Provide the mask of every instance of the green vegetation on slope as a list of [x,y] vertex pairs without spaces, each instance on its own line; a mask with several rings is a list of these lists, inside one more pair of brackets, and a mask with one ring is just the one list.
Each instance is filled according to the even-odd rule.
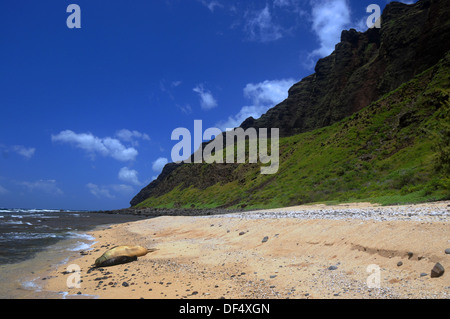
[[[181,180],[178,186],[161,196],[149,198],[136,207],[179,208],[215,208],[219,207],[252,209],[281,207],[316,202],[332,202],[369,201],[383,204],[410,203],[446,199],[450,198],[449,157],[450,117],[450,53],[441,62],[359,112],[331,126],[280,139],[280,169],[276,175],[261,175],[259,166],[244,164],[230,166],[230,174],[227,179],[205,188],[186,185]],[[195,170],[197,179],[207,181],[218,164],[185,164],[178,168],[173,174],[186,175],[193,165],[202,166]]]

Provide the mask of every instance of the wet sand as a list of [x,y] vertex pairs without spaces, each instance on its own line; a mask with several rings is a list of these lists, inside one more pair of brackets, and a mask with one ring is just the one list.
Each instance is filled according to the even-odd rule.
[[[352,212],[346,217],[342,211],[333,218],[320,218],[325,207],[328,211],[354,208],[358,209],[371,207],[365,204],[331,207],[318,206],[300,207],[251,213],[201,217],[163,217],[142,221],[117,225],[89,233],[97,239],[91,250],[60,264],[57,269],[46,273],[44,277],[44,290],[58,293],[60,297],[77,298],[166,299],[273,299],[277,298],[304,299],[344,298],[348,299],[375,298],[392,299],[429,298],[446,299],[450,297],[450,255],[444,253],[450,246],[450,226],[448,222],[448,202],[441,203],[400,207],[404,214],[393,213],[387,208],[381,208],[371,215],[364,212],[364,218]],[[159,250],[128,264],[89,271],[95,260],[109,248],[122,244],[138,245]],[[430,272],[438,261],[447,271],[439,278],[431,278]],[[316,212],[316,218],[300,218],[306,209]],[[75,264],[79,266],[80,273],[67,273],[68,266]],[[380,217],[383,210],[395,217],[385,220]],[[67,288],[68,278],[70,284],[79,283],[78,287]]]

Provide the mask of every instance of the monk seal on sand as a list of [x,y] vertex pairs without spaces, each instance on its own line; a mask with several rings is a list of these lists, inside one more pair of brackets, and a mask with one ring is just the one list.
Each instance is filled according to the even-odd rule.
[[144,248],[140,246],[117,246],[107,251],[100,257],[96,259],[95,264],[95,268],[102,267],[108,267],[122,264],[131,262],[137,260],[137,257],[145,256],[149,253],[156,251],[158,249],[150,249]]

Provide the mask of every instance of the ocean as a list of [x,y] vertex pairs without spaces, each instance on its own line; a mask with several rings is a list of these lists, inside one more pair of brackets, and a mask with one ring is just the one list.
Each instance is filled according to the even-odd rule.
[[[124,223],[146,219],[150,218],[148,217],[120,214],[110,214],[98,212],[87,212],[40,209],[0,209],[0,299],[28,299],[65,298],[66,292],[49,292],[42,288],[46,279],[41,277],[43,273],[54,270],[70,257],[79,256],[80,251],[89,250],[96,240],[88,232],[99,227],[107,227],[113,224]],[[95,298],[95,296],[80,296],[84,298]]]
[[93,212],[63,211],[57,210],[34,209],[0,209],[0,265],[16,263],[31,258],[37,253],[56,243],[61,240],[72,239],[73,247],[66,248],[74,251],[88,249],[92,240],[85,232],[98,226],[145,219],[143,217],[128,215],[121,215]]

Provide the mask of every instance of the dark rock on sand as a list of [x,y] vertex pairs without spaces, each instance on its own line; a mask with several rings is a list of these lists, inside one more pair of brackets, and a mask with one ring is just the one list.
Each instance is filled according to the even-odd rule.
[[265,236],[262,241],[262,243],[264,243],[268,241],[269,237],[267,236]]
[[440,263],[436,263],[436,264],[433,268],[431,272],[431,278],[436,278],[440,277],[444,274],[445,270],[443,266]]
[[336,266],[331,266],[327,268],[329,269],[328,270],[334,271],[332,270],[336,270],[339,268]]

